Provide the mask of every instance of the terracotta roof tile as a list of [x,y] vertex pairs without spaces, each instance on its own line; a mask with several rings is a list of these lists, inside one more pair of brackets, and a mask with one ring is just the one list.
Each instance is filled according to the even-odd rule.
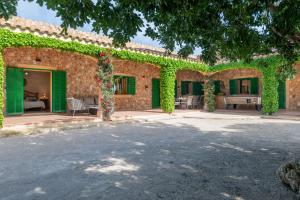
[[[13,31],[20,32],[26,32],[41,36],[55,38],[62,40],[69,41],[77,41],[81,43],[85,43],[97,44],[105,47],[112,46],[112,39],[108,38],[108,37],[86,32],[79,31],[72,29],[68,29],[68,34],[63,36],[62,32],[62,28],[58,26],[53,25],[43,22],[35,21],[18,17],[13,17],[7,21],[0,18],[0,28],[7,28]],[[149,54],[153,54],[162,56],[166,56],[165,52],[167,51],[163,48],[159,48],[147,45],[140,44],[131,42],[128,42],[124,48],[129,50],[133,50]],[[176,53],[172,53],[167,57],[179,58]],[[189,57],[188,60],[193,61],[200,61],[193,57]]]

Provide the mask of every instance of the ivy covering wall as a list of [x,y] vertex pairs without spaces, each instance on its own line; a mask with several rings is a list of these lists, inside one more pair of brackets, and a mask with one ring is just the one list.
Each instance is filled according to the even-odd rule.
[[[243,69],[247,68],[259,70],[263,76],[263,89],[262,93],[263,101],[263,113],[270,114],[277,112],[278,108],[278,93],[277,95],[278,79],[276,73],[278,66],[282,66],[285,62],[280,56],[273,56],[266,58],[262,58],[254,60],[250,63],[238,62],[217,65],[210,67],[203,63],[190,61],[181,59],[175,59],[167,57],[151,55],[142,53],[124,50],[111,49],[111,55],[118,58],[143,63],[150,63],[160,67],[161,91],[161,106],[164,111],[171,113],[174,109],[174,97],[175,93],[174,88],[176,73],[179,70],[191,70],[198,71],[202,73],[209,73],[218,72],[226,70],[239,69]],[[86,55],[95,56],[97,52],[105,50],[104,48],[90,44],[82,44],[78,42],[68,42],[56,39],[38,36],[28,33],[16,33],[6,29],[0,29],[0,50],[3,54],[3,49],[10,47],[24,47],[28,46],[36,48],[46,48],[61,49],[59,50],[74,52]],[[3,91],[4,69],[4,65],[3,56],[0,56],[0,107],[3,108]],[[0,108],[0,125],[2,125],[3,117],[3,112]]]

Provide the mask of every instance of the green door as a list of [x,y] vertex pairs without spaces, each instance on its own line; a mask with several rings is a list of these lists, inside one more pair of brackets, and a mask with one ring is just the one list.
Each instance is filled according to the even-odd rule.
[[177,80],[175,80],[175,84],[174,88],[175,98],[179,97],[178,96],[177,85]]
[[278,91],[279,101],[279,109],[285,109],[286,107],[286,82],[284,81],[279,81]]
[[14,68],[8,67],[6,70],[6,111],[7,115],[16,115],[24,113],[24,72],[22,68]]
[[52,71],[52,112],[66,112],[66,72],[64,71]]
[[160,80],[158,79],[152,79],[152,108],[159,108],[160,106]]

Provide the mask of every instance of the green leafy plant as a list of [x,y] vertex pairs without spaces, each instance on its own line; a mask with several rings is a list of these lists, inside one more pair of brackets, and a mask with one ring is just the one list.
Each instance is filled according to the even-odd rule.
[[294,68],[292,63],[288,63],[288,64],[281,66],[278,68],[278,79],[282,81],[289,80],[290,80],[294,79],[297,73],[296,69]]
[[210,112],[214,112],[215,110],[215,89],[214,82],[211,80],[205,80],[203,85],[204,95],[204,105],[205,109]]

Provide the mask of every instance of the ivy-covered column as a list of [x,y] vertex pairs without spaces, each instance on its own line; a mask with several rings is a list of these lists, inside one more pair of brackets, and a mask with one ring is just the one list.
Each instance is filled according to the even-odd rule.
[[174,87],[175,89],[176,70],[172,67],[164,66],[162,66],[160,70],[160,84],[161,91],[160,89],[161,103],[161,108],[162,108],[164,112],[171,113],[174,111],[174,102],[175,92]]
[[263,114],[270,115],[277,112],[279,107],[278,98],[278,87],[279,83],[277,75],[277,71],[275,66],[265,66],[262,70],[262,96]]
[[215,89],[214,82],[211,80],[208,79],[204,80],[203,89],[204,87],[204,105],[203,109],[206,111],[210,112],[214,112],[215,110],[215,104],[216,106],[215,97]]
[[3,100],[4,96],[3,93],[4,91],[3,92],[4,87],[3,89],[4,79],[4,63],[3,54],[3,50],[4,49],[0,48],[0,128],[3,127],[3,118],[4,120],[3,111],[3,106],[4,98]]

